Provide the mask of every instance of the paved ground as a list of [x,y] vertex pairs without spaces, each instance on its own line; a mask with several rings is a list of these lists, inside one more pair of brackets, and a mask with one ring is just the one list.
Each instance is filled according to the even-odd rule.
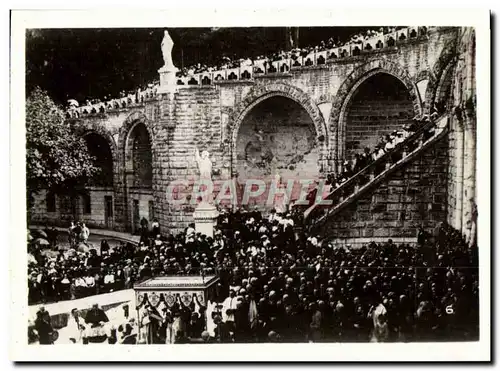
[[[115,246],[120,245],[120,241],[115,239],[106,238],[102,236],[94,235],[91,234],[89,237],[88,242],[89,245],[97,250],[98,254],[100,254],[100,248],[101,240],[105,238],[108,242],[111,249]],[[60,251],[61,249],[65,250],[69,248],[68,235],[64,233],[60,233],[58,236],[58,244]]]
[[[88,245],[92,248],[96,249],[98,254],[100,255],[100,246],[102,239],[106,239],[111,249],[121,243],[121,241],[117,239],[105,237],[100,235],[93,234],[91,233],[88,240]],[[58,250],[67,250],[69,247],[68,234],[65,232],[59,232],[57,238],[57,242]],[[57,253],[53,249],[47,248],[48,249],[43,249],[43,253],[50,256],[57,255]]]

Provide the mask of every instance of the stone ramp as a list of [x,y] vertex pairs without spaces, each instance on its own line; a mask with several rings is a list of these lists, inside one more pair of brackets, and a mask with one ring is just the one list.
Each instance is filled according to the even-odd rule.
[[76,308],[80,311],[85,311],[91,308],[93,304],[97,304],[105,311],[115,307],[121,304],[129,302],[134,300],[134,289],[127,289],[109,293],[91,296],[79,299],[63,301],[49,304],[40,304],[29,306],[29,320],[33,322],[36,318],[36,313],[42,305],[44,306],[51,316],[52,321],[54,328],[60,328],[66,326],[68,317],[72,309]]
[[[136,244],[138,244],[140,240],[140,236],[132,235],[132,234],[115,231],[111,230],[92,228],[90,231],[91,235],[97,236],[103,239],[106,238],[112,238],[121,241],[126,242],[130,242]],[[31,230],[44,229],[46,225],[36,224],[30,224],[28,228]],[[53,226],[58,231],[67,234],[68,228]]]

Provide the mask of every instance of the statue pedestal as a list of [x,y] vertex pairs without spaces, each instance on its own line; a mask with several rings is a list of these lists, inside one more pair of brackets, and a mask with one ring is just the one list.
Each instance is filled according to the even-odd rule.
[[213,237],[213,231],[214,227],[217,223],[217,219],[219,214],[215,206],[204,201],[198,205],[193,214],[194,222],[195,220],[195,229],[197,233],[204,234],[209,237]]
[[176,76],[177,68],[173,67],[168,67],[164,66],[157,71],[160,75],[160,84],[157,92],[161,94],[162,93],[171,93],[175,91],[177,86],[176,81]]

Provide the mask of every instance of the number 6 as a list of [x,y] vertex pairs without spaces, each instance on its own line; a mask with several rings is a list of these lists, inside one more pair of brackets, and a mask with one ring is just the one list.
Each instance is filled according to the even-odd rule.
[[447,314],[453,314],[454,312],[452,305],[450,305],[446,307],[445,310]]

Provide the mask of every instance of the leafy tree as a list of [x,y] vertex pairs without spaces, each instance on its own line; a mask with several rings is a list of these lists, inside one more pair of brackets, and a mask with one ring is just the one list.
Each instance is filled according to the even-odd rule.
[[33,204],[33,196],[42,189],[70,195],[74,199],[78,192],[98,170],[93,164],[93,159],[89,154],[85,140],[76,133],[73,126],[65,118],[64,112],[52,100],[47,93],[39,88],[35,88],[27,99],[26,104],[26,165],[28,210]]

